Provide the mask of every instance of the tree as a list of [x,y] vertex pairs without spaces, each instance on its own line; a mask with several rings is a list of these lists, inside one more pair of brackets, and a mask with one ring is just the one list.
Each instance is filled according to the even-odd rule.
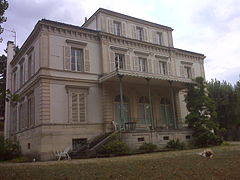
[[5,0],[0,0],[0,35],[3,31],[3,29],[1,25],[4,21],[5,23],[7,19],[4,15],[5,12],[9,5],[7,1]]
[[188,84],[187,87],[187,94],[185,97],[186,105],[189,112],[189,113],[186,117],[186,121],[188,124],[189,128],[190,128],[194,131],[193,134],[195,141],[195,145],[199,147],[202,147],[221,144],[223,141],[223,139],[220,133],[219,125],[216,121],[217,113],[216,115],[215,105],[213,101],[208,96],[206,90],[206,83],[202,77],[197,77],[194,84]]

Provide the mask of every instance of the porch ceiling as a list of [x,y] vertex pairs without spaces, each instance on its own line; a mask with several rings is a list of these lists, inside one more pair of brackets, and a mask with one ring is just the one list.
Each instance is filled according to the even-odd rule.
[[146,80],[144,79],[149,78],[150,80],[150,84],[153,85],[169,86],[169,81],[174,83],[172,85],[176,87],[183,88],[187,87],[186,86],[186,83],[195,83],[190,79],[188,79],[174,76],[170,76],[158,75],[150,73],[144,73],[138,72],[124,71],[120,70],[118,71],[114,71],[110,73],[99,78],[99,82],[101,83],[109,81],[119,81],[118,75],[123,75],[123,82],[133,83],[138,84],[146,84]]

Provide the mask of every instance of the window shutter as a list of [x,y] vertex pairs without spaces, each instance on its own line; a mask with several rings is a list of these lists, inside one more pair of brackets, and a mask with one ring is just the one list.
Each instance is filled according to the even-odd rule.
[[131,25],[132,33],[132,38],[135,39],[137,38],[136,31],[136,26],[135,25]]
[[180,75],[181,77],[185,77],[184,68],[184,66],[182,65],[180,65]]
[[153,43],[157,44],[156,34],[156,30],[155,32],[153,29],[152,34]]
[[134,67],[134,71],[139,71],[139,60],[137,56],[133,56],[132,58],[133,58]]
[[122,36],[126,37],[126,23],[124,22],[122,22]]
[[158,60],[154,60],[154,73],[159,73],[159,61]]
[[173,74],[172,71],[172,63],[171,62],[167,62],[167,67],[168,75],[172,75]]
[[108,20],[108,32],[112,34],[113,34],[113,20],[109,19]]
[[195,78],[195,71],[193,67],[191,68],[192,78]]
[[148,65],[148,72],[151,73],[153,72],[152,64],[152,60],[151,59],[147,59]]
[[64,70],[70,70],[70,66],[71,56],[71,52],[70,54],[71,48],[68,46],[64,46]]
[[103,32],[107,32],[106,23],[106,18],[102,16],[101,19],[101,29]]
[[143,29],[144,35],[143,39],[144,37],[144,41],[148,41],[148,38],[147,31],[148,33],[147,28],[145,28]]
[[89,55],[89,51],[90,50],[86,49],[84,51],[84,72],[90,72],[90,64]]
[[72,101],[71,105],[72,103],[72,108],[71,106],[72,110],[72,114],[71,112],[72,116],[72,122],[78,122],[78,95],[76,93],[72,93],[71,99]]
[[129,55],[125,55],[126,71],[127,70],[131,70],[130,57]]
[[30,107],[31,111],[31,126],[34,126],[35,124],[35,100],[34,96],[32,97],[31,98],[31,109]]
[[115,63],[115,53],[111,51],[110,54],[110,59],[111,67],[111,71],[115,71],[116,70]]
[[86,116],[86,104],[85,106],[86,102],[84,93],[80,93],[82,94],[79,94],[79,112],[80,122],[85,122]]

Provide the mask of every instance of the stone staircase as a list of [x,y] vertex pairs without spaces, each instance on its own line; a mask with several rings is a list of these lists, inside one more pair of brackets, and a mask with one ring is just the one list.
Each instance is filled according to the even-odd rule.
[[115,132],[112,132],[101,134],[97,136],[92,139],[90,139],[87,143],[79,145],[77,148],[77,150],[73,151],[70,153],[70,157],[74,159],[88,157],[94,157],[96,156],[98,151],[106,144],[113,139],[116,134],[118,134],[118,131],[113,131]]

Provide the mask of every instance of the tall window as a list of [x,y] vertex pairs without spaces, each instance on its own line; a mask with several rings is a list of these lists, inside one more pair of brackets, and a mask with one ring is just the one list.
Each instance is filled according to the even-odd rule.
[[121,23],[119,22],[115,22],[113,23],[114,25],[114,33],[115,35],[119,35],[120,37],[121,33]]
[[81,92],[75,93],[77,92],[72,92],[71,95],[70,99],[71,103],[71,118],[72,122],[76,123],[81,122],[85,122],[86,120],[86,93]]
[[29,54],[28,59],[28,78],[29,80],[32,74],[32,54]]
[[28,98],[27,104],[28,106],[28,127],[31,127],[35,125],[35,111],[34,100],[34,96],[32,95],[31,94]]
[[12,89],[14,93],[17,89],[16,82],[17,84],[16,77],[16,72],[13,73],[13,76]]
[[137,34],[137,39],[141,41],[143,40],[143,28],[139,27],[136,27],[136,32],[137,32],[136,36]]
[[147,59],[145,58],[139,57],[139,71],[142,72],[147,72]]
[[167,75],[167,63],[163,61],[159,61],[159,68],[160,74]]
[[[125,96],[123,96],[123,106],[121,107],[121,100],[120,95],[117,95],[114,100],[115,104],[115,122],[117,123],[118,127],[121,125],[120,122],[122,123],[123,127],[127,121],[128,123],[130,119],[129,116],[130,116],[129,111],[129,99]],[[120,119],[121,115],[121,109],[122,107],[122,119]]]
[[126,55],[122,54],[115,53],[115,64],[116,68],[123,70],[127,69],[126,68],[125,61],[125,56]]
[[191,67],[187,66],[184,66],[184,76],[187,78],[192,78],[192,76]]
[[152,123],[150,121],[150,108],[149,99],[145,96],[143,96],[139,98],[138,113],[139,113],[138,118],[139,116],[139,122],[142,124],[148,124]]
[[174,120],[172,107],[169,99],[167,98],[161,98],[160,103],[160,115],[161,121],[160,126],[163,126],[174,127]]
[[23,62],[20,66],[20,86],[22,86],[24,82],[24,66]]
[[163,45],[163,37],[162,32],[157,32],[157,42],[159,45]]
[[83,55],[83,50],[81,49],[75,48],[71,48],[71,70],[74,71],[81,71],[82,73],[83,69],[84,62]]

